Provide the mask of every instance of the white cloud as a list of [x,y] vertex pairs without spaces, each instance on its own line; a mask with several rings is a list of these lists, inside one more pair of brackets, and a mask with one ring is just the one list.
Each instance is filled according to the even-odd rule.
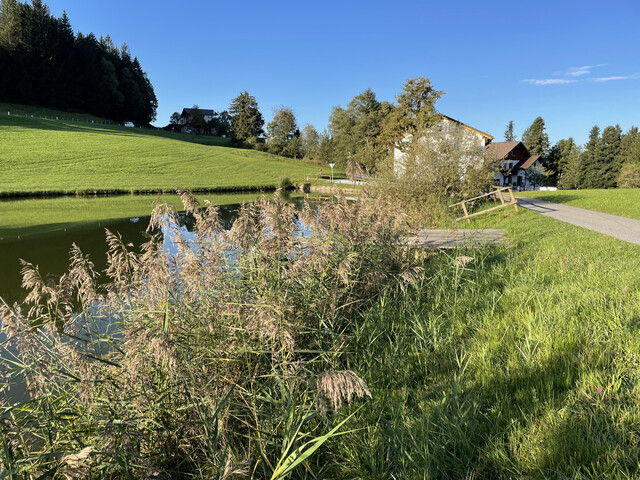
[[640,78],[638,74],[637,74],[632,75],[620,76],[600,77],[591,79],[592,81],[600,83],[611,81],[622,80],[636,79]]
[[600,64],[596,65],[592,65],[577,67],[572,67],[560,75],[572,77],[577,77],[591,74],[592,69],[605,66],[607,64]]
[[577,80],[569,79],[556,78],[552,79],[525,79],[521,82],[529,83],[538,86],[551,85],[566,84],[575,83]]

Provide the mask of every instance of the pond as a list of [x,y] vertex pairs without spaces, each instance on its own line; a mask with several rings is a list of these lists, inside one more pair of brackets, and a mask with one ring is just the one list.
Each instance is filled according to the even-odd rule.
[[[75,242],[85,254],[89,254],[99,272],[106,267],[106,254],[105,229],[120,233],[125,241],[138,246],[145,241],[144,232],[147,227],[153,204],[159,196],[140,196],[83,198],[65,197],[50,199],[33,199],[0,201],[0,297],[10,304],[22,301],[27,293],[21,286],[21,259],[38,266],[42,274],[61,275],[68,269],[70,248]],[[231,225],[236,211],[240,204],[253,201],[260,195],[253,192],[197,196],[199,201],[209,200],[219,207],[221,217],[227,228]],[[181,210],[181,202],[177,196],[166,195],[159,198]],[[291,196],[292,201],[302,201],[301,197]]]
[[[59,276],[69,270],[69,251],[74,243],[95,263],[96,271],[103,272],[107,265],[105,229],[120,233],[124,241],[138,247],[147,240],[145,234],[154,202],[159,200],[173,205],[178,211],[182,210],[182,204],[178,196],[172,195],[150,196],[76,198],[70,197],[0,201],[0,298],[10,305],[23,302],[28,292],[22,288],[21,259],[37,266],[43,276]],[[202,205],[206,199],[218,206],[224,228],[231,228],[240,204],[254,201],[262,195],[253,192],[221,195],[197,195]],[[10,402],[21,401],[27,399],[25,383],[19,382],[3,393]],[[283,197],[299,205],[305,201],[301,194]],[[11,355],[12,349],[3,351],[3,355]],[[5,339],[4,334],[0,334],[0,343]]]

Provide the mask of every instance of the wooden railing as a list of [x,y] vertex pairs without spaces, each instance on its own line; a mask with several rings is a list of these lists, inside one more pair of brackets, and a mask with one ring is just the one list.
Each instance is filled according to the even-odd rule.
[[[493,187],[493,191],[450,205],[450,208],[460,205],[465,215],[456,219],[456,221],[465,220],[470,224],[470,218],[499,209],[513,205],[517,213],[519,209],[517,200],[513,193],[512,187]],[[495,203],[498,198],[501,202],[501,205],[470,214],[468,212],[467,203],[473,202],[484,197],[493,197]],[[509,200],[506,201],[503,192],[507,191],[509,195]]]

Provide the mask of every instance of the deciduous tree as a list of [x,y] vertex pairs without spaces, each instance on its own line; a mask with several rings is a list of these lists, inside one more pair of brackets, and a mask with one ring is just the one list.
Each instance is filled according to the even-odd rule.
[[293,142],[293,139],[300,136],[295,116],[291,108],[283,106],[279,106],[275,111],[272,121],[267,124],[267,143],[269,151],[274,154],[293,157],[298,157],[299,141]]

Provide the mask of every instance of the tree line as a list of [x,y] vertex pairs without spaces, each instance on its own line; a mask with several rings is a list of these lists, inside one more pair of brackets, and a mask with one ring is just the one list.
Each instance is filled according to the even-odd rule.
[[[300,128],[293,109],[284,105],[275,109],[273,119],[266,124],[255,97],[244,91],[231,101],[229,109],[219,113],[214,113],[214,117],[206,127],[212,133],[229,132],[234,144],[293,158],[307,158],[375,174],[387,163],[392,150],[402,139],[404,134],[435,124],[438,119],[435,109],[435,102],[444,93],[434,89],[428,78],[418,77],[406,81],[400,94],[396,97],[397,103],[378,101],[374,92],[370,88],[357,95],[344,107],[334,106],[329,119],[329,128],[320,134],[313,125],[308,124]],[[169,125],[179,123],[180,114],[173,112]],[[194,125],[194,110],[198,111],[194,105],[191,124]],[[198,117],[198,122],[205,122]]]
[[74,111],[82,111],[119,122],[129,121],[147,125],[156,119],[157,101],[152,84],[137,58],[133,57],[126,44],[116,48],[109,36],[97,38],[93,33],[75,35],[66,12],[59,18],[54,17],[46,4],[39,0],[33,0],[31,4],[13,0],[0,0],[0,101],[36,105]]
[[[640,133],[638,127],[634,126],[624,133],[619,125],[605,127],[602,131],[597,125],[591,128],[587,143],[583,146],[577,144],[572,137],[560,140],[551,146],[545,130],[544,120],[538,116],[531,126],[526,129],[522,136],[522,141],[532,154],[542,155],[548,171],[548,182],[562,188],[640,188]],[[513,122],[509,122],[505,135],[505,140],[517,140],[513,133]]]

